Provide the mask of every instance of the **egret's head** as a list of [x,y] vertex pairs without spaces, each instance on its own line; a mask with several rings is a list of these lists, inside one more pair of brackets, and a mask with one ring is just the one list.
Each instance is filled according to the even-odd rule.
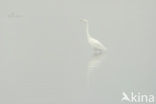
[[88,23],[88,20],[86,19],[81,19],[79,20],[85,23]]

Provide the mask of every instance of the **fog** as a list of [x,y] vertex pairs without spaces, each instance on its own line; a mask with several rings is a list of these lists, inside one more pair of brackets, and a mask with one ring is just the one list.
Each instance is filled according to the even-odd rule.
[[[133,91],[136,95],[139,91],[142,94],[151,94],[156,95],[156,83],[155,85],[156,67],[155,63],[156,61],[156,18],[156,1],[152,0],[91,0],[93,1],[85,0],[66,0],[62,1],[56,0],[22,0],[24,1],[16,0],[0,1],[0,57],[0,103],[5,104],[82,104],[126,104],[126,101],[121,101],[123,91],[129,95]],[[89,44],[88,44],[86,32],[84,23],[80,22],[81,17],[89,20],[89,29],[91,36],[98,40],[107,47],[108,51],[102,54],[95,55],[93,50]]]

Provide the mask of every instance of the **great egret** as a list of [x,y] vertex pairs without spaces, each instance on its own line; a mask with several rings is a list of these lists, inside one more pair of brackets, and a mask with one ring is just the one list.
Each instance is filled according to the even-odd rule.
[[107,50],[107,48],[100,42],[92,37],[89,33],[89,27],[88,20],[86,19],[82,19],[80,20],[86,24],[86,31],[88,42],[93,48],[95,51],[102,52]]

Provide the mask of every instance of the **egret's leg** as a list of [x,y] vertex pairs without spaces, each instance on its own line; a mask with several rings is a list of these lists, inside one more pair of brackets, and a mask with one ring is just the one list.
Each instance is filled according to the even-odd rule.
[[103,52],[103,50],[96,48],[94,48],[94,53],[97,54],[102,54]]

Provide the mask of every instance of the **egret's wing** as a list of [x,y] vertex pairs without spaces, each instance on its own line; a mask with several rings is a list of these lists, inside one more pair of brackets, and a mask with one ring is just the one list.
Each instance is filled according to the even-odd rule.
[[90,43],[93,47],[106,50],[106,48],[102,43],[97,40],[93,38],[90,40]]

